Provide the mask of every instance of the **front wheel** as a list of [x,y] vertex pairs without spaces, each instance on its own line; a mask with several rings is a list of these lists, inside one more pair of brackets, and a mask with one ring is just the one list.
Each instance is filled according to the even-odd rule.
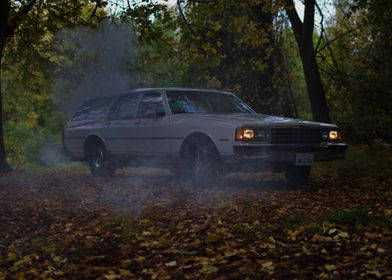
[[107,151],[104,145],[100,144],[95,146],[91,149],[91,151],[88,160],[89,165],[91,173],[94,177],[111,177],[113,176],[115,172],[115,168],[109,165],[109,156]]
[[290,165],[292,166],[287,166],[284,171],[287,181],[294,184],[298,185],[302,185],[308,183],[310,175],[311,170],[311,166],[298,166]]
[[193,184],[196,186],[204,186],[216,181],[218,174],[218,159],[217,152],[213,144],[208,141],[201,141],[198,145],[194,146],[192,152],[190,170],[191,171]]

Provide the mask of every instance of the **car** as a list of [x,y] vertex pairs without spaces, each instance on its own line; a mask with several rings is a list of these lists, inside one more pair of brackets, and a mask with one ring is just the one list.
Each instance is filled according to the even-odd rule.
[[233,93],[215,90],[207,90],[183,88],[147,88],[132,90],[116,95],[91,99],[84,102],[66,124],[63,131],[63,152],[73,160],[87,161],[92,175],[108,177],[113,176],[116,169],[128,166],[156,166],[171,169],[176,176],[191,179],[195,185],[205,185],[215,180],[219,175],[234,172],[250,172],[265,171],[284,172],[288,181],[298,184],[307,183],[313,162],[343,159],[348,145],[342,142],[339,128],[333,124],[259,114]]

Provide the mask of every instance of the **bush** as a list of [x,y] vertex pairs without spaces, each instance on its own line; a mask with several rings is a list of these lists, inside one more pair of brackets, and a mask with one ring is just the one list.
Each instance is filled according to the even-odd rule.
[[43,153],[48,146],[58,147],[60,136],[52,134],[43,128],[39,127],[32,128],[28,126],[28,124],[24,123],[6,122],[4,128],[5,144],[8,162],[15,170],[22,169],[29,164],[46,164],[42,161]]

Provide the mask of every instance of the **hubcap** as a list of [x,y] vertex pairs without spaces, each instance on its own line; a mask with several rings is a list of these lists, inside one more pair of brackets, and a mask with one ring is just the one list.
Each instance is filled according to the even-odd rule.
[[100,168],[102,166],[103,162],[103,152],[102,150],[98,150],[95,152],[94,159],[94,167],[96,168]]

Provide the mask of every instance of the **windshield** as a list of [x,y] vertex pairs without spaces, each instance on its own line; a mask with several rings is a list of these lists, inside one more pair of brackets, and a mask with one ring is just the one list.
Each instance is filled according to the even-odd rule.
[[233,95],[221,93],[213,92],[207,92],[187,91],[183,92],[179,91],[173,91],[171,92],[167,92],[167,96],[170,107],[173,114],[197,114],[220,113],[230,114],[237,113],[255,113],[250,107],[237,97]]

